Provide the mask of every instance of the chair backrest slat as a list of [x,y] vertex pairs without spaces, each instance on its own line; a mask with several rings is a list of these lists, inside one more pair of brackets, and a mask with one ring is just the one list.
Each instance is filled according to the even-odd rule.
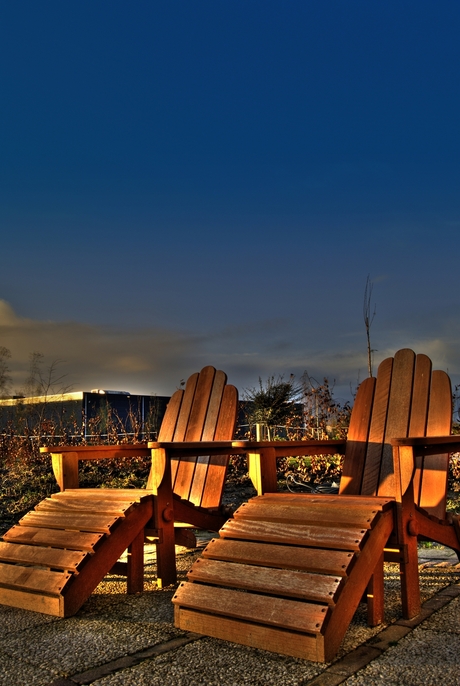
[[182,441],[186,440],[186,437],[195,394],[195,392],[199,377],[199,373],[195,373],[187,380],[175,431],[172,441]]
[[393,358],[387,358],[379,367],[376,383],[372,413],[364,471],[361,489],[361,494],[366,495],[376,495],[379,481],[386,424],[393,363]]
[[185,436],[185,441],[201,441],[203,438],[203,432],[213,387],[216,370],[212,367],[207,366],[201,371],[196,385],[195,392],[188,420]]
[[425,355],[418,354],[416,358],[414,377],[412,404],[409,431],[409,436],[414,437],[421,437],[426,436],[427,426],[428,409],[431,387],[431,379],[432,367],[431,360]]
[[[421,437],[426,436],[427,428],[428,409],[431,387],[431,361],[426,355],[417,355],[414,383],[413,398],[413,410],[411,416],[409,431],[409,435],[415,437]],[[413,487],[415,502],[419,501],[420,495],[422,468],[422,458],[417,457],[413,479]]]
[[375,377],[368,377],[359,386],[350,420],[345,456],[340,483],[340,494],[357,495],[361,493],[362,482],[365,465],[366,456],[376,381]]
[[173,441],[184,392],[182,389],[178,389],[172,396],[167,406],[162,422],[158,436],[158,441],[167,442]]
[[[207,441],[216,440],[216,430],[221,406],[224,401],[223,395],[226,387],[226,377],[225,373],[221,371],[217,371],[214,378],[205,420],[203,425],[202,436],[202,440]],[[227,438],[230,432],[233,438],[234,421],[232,427],[224,433]],[[225,438],[224,440],[229,440]]]
[[[430,456],[420,463],[420,492],[418,500],[419,505],[433,515],[443,519],[446,513],[447,489],[447,484],[449,464],[449,454],[441,454],[434,456]],[[452,426],[452,395],[450,379],[444,371],[434,371],[432,376],[426,436],[450,435]]]
[[236,388],[231,385],[226,385],[223,391],[222,400],[217,421],[214,437],[214,440],[220,441],[225,440],[230,440],[233,436],[235,430],[236,418],[238,410],[238,393]]
[[403,350],[395,355],[393,366],[384,442],[383,446],[381,467],[377,495],[381,496],[394,495],[397,491],[395,480],[392,448],[388,441],[393,438],[408,436],[412,396],[415,362],[415,355],[412,350]]

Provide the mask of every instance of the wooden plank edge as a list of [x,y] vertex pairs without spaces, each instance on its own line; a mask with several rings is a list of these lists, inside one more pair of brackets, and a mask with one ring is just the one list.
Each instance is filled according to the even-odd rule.
[[41,613],[59,617],[64,617],[64,601],[62,596],[54,597],[28,591],[23,591],[2,587],[0,590],[0,603],[9,606],[17,608]]
[[324,662],[324,637],[320,634],[304,634],[228,618],[195,611],[175,606],[175,626],[180,629],[221,639],[247,646],[294,657],[315,661]]

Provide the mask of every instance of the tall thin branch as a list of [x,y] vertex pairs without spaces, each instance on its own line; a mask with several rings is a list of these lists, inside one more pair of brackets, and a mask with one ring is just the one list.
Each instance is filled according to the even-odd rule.
[[368,361],[368,368],[369,376],[372,377],[372,359],[374,350],[371,348],[370,333],[370,329],[376,313],[376,307],[374,304],[374,309],[371,315],[371,301],[373,286],[373,284],[370,280],[370,276],[368,274],[364,293],[363,310],[363,316],[366,330]]

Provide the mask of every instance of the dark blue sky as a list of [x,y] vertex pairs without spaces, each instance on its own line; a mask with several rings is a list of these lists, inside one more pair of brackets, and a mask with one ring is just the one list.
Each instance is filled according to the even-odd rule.
[[0,344],[10,348],[13,382],[19,386],[30,351],[40,350],[49,362],[59,358],[73,388],[120,387],[134,391],[170,393],[182,378],[207,363],[222,367],[241,389],[255,384],[259,376],[308,372],[336,378],[339,396],[366,374],[366,345],[362,309],[365,280],[370,273],[377,313],[371,330],[376,362],[404,346],[429,354],[437,366],[460,375],[458,261],[460,154],[460,3],[421,0],[373,2],[354,0],[330,1],[208,0],[155,2],[25,0],[0,7],[0,222],[2,234],[0,284]]

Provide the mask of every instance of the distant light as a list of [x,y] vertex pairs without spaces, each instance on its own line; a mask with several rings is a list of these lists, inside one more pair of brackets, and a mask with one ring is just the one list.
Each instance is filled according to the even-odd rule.
[[131,395],[131,393],[126,391],[114,390],[97,389],[93,389],[89,392],[93,393],[102,394],[110,394],[127,395],[127,396]]

